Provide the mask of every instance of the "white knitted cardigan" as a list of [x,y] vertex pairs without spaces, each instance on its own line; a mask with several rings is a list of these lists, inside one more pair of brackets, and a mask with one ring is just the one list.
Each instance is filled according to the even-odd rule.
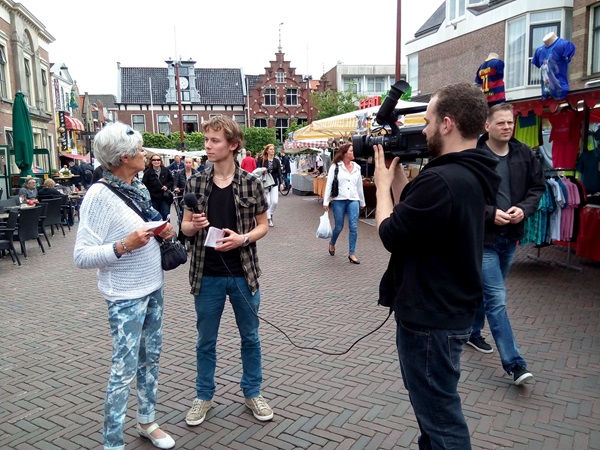
[[77,267],[85,269],[97,269],[99,290],[108,301],[112,301],[141,298],[157,290],[163,285],[164,275],[162,270],[159,243],[153,238],[147,245],[117,258],[113,249],[113,243],[118,242],[134,230],[143,227],[144,220],[120,198],[101,183],[95,183],[87,192],[80,209],[80,219],[74,251],[74,257]]

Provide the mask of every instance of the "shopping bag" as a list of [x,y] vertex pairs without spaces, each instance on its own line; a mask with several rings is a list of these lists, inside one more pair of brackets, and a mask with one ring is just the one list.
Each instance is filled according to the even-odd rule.
[[329,239],[332,235],[332,230],[328,214],[326,211],[321,217],[320,215],[320,220],[316,235],[317,238],[325,239]]

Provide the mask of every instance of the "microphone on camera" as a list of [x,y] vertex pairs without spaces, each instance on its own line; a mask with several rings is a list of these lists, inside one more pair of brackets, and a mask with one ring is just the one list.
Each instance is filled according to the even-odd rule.
[[194,194],[192,193],[188,193],[184,195],[183,199],[186,206],[191,209],[194,213],[199,214],[201,213],[199,209],[198,208],[198,200]]

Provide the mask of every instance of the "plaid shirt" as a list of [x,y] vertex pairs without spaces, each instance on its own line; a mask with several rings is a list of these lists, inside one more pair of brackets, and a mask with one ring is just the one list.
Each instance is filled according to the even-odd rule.
[[[237,164],[232,182],[233,193],[235,205],[237,224],[237,233],[243,235],[249,233],[256,225],[255,217],[267,211],[268,207],[264,190],[259,178],[243,170]],[[205,248],[204,242],[209,228],[203,228],[197,233],[191,259],[189,277],[192,295],[199,295],[204,265]],[[213,186],[213,167],[204,171],[198,172],[189,179],[186,185],[186,193],[190,192],[195,194],[198,199],[198,209],[208,215],[208,202]],[[253,295],[259,288],[258,278],[261,274],[258,262],[256,243],[252,242],[247,247],[239,247],[242,267],[250,291]]]

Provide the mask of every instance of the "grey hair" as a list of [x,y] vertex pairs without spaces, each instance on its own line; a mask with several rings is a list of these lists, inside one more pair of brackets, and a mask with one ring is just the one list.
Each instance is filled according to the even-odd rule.
[[121,122],[115,122],[106,126],[96,134],[93,145],[94,151],[94,156],[102,166],[106,167],[109,171],[121,165],[121,157],[126,156],[133,157],[138,153],[138,149],[143,143],[143,139],[140,133],[129,126]]

